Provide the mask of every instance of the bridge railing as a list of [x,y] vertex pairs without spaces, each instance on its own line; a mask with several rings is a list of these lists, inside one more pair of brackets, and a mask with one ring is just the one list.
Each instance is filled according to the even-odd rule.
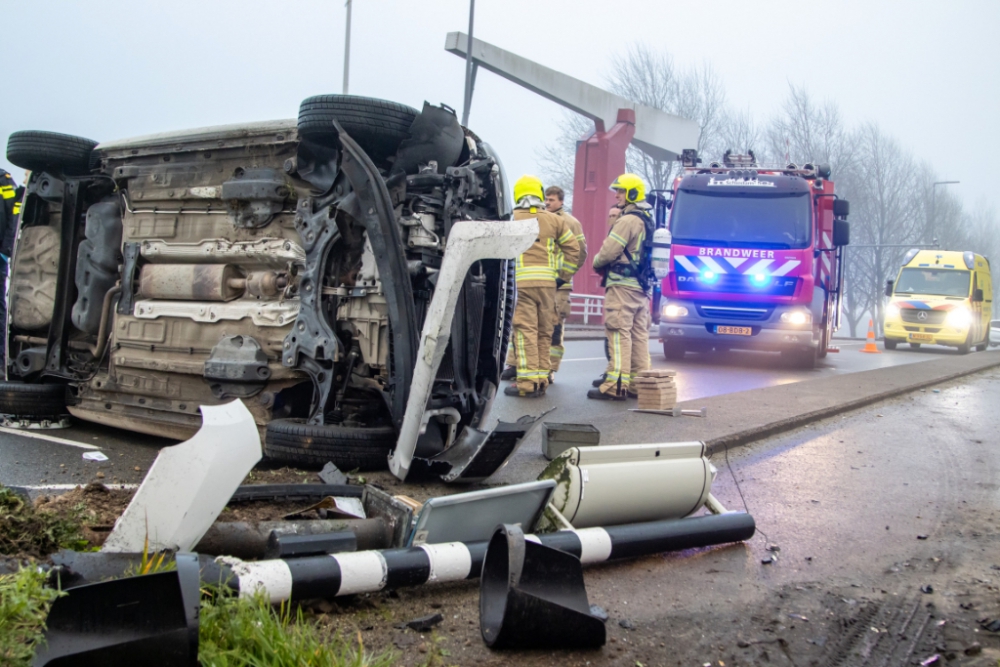
[[571,293],[570,298],[570,316],[574,322],[579,322],[583,324],[603,324],[603,313],[604,295],[598,295]]

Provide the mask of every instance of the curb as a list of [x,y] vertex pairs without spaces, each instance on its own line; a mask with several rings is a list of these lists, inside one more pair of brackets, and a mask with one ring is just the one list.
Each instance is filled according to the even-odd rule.
[[820,420],[855,410],[927,387],[940,384],[1000,366],[1000,357],[989,364],[914,383],[905,387],[900,387],[869,396],[821,409],[812,411],[735,433],[707,440],[706,447],[709,456],[728,449],[747,445],[753,442],[795,429]]

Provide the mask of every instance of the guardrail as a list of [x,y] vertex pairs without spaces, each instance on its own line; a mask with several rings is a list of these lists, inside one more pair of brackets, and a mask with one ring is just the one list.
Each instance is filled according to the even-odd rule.
[[589,324],[591,318],[597,319],[596,324],[602,323],[603,319],[603,309],[604,295],[595,295],[571,293],[570,298],[571,316],[582,316],[582,324]]

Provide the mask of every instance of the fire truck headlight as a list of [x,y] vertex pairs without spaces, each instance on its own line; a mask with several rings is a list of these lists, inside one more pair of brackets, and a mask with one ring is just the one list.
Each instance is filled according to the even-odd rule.
[[891,303],[886,306],[885,311],[885,316],[888,318],[894,318],[899,317],[900,313],[900,309],[898,305],[894,303]]
[[663,306],[661,313],[663,317],[670,318],[684,317],[688,315],[688,308],[674,304],[667,304]]
[[784,312],[780,317],[781,322],[796,325],[804,325],[812,322],[812,316],[811,312],[803,310],[795,310],[797,311]]
[[946,324],[953,327],[960,328],[968,327],[972,322],[972,314],[967,308],[957,308],[949,313],[946,318]]

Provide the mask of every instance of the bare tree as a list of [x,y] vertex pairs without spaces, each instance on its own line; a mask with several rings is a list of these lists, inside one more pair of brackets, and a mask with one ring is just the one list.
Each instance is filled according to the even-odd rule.
[[[643,45],[636,45],[612,61],[606,84],[609,91],[635,102],[694,120],[699,124],[701,130],[698,151],[715,144],[715,137],[724,119],[725,93],[718,75],[707,64],[687,71],[677,71],[669,54],[655,51]],[[560,136],[537,152],[545,182],[559,182],[568,192],[572,187],[576,143],[594,131],[593,122],[567,112]],[[669,188],[678,167],[678,163],[656,160],[631,146],[626,153],[626,169],[643,177],[652,190]]]

